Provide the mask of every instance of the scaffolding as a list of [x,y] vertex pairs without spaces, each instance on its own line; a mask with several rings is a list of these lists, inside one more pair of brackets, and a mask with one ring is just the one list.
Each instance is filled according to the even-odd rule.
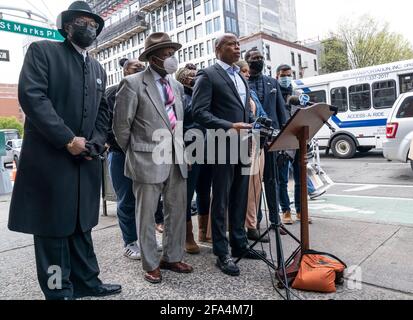
[[118,11],[137,2],[139,0],[87,0],[87,2],[91,7],[93,11],[99,15],[104,19],[107,19],[112,15]]

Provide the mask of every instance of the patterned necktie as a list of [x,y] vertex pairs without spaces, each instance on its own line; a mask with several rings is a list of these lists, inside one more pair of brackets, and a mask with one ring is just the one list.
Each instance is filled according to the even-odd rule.
[[165,97],[165,108],[170,122],[171,128],[173,131],[175,129],[177,122],[175,111],[174,112],[175,98],[172,89],[169,83],[166,79],[162,78],[159,80],[162,85]]

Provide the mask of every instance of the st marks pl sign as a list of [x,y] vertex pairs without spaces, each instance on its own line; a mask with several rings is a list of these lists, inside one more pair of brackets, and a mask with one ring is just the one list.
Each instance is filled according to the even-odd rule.
[[8,32],[21,34],[29,36],[44,38],[46,39],[60,41],[64,41],[64,39],[57,30],[45,28],[37,26],[20,23],[15,22],[2,19],[0,19],[0,31],[4,31]]

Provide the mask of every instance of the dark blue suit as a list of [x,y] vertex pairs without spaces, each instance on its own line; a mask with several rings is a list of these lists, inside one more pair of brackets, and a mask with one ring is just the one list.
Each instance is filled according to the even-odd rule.
[[[263,75],[256,77],[251,77],[249,81],[250,87],[253,88],[258,80],[263,82],[263,98],[259,100],[268,116],[273,122],[272,126],[276,129],[280,129],[287,121],[287,117],[285,104],[280,86],[276,80],[270,77]],[[267,152],[265,154],[265,160],[264,179],[266,198],[268,204],[270,220],[274,224],[279,222],[278,209],[277,184],[276,154]],[[260,216],[258,220],[262,220]]]

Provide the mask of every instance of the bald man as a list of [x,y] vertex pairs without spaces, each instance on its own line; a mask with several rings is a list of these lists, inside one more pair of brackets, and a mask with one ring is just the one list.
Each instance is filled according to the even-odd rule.
[[[250,112],[249,101],[250,92],[248,84],[240,73],[240,68],[234,64],[240,60],[240,42],[234,34],[225,34],[217,39],[215,46],[216,55],[218,60],[216,64],[199,72],[194,90],[193,103],[193,116],[195,121],[207,129],[222,129],[226,131],[233,129],[237,131],[251,128],[252,116]],[[228,245],[228,240],[226,236],[226,215],[228,211],[228,222],[230,226],[230,244],[233,257],[257,258],[248,248],[248,241],[244,227],[245,223],[248,196],[249,176],[243,175],[242,164],[240,158],[236,164],[230,164],[230,146],[226,146],[227,159],[225,164],[213,164],[213,196],[211,212],[211,220],[213,244],[213,251],[217,258],[217,267],[224,273],[231,276],[238,276],[241,272],[229,254]]]

